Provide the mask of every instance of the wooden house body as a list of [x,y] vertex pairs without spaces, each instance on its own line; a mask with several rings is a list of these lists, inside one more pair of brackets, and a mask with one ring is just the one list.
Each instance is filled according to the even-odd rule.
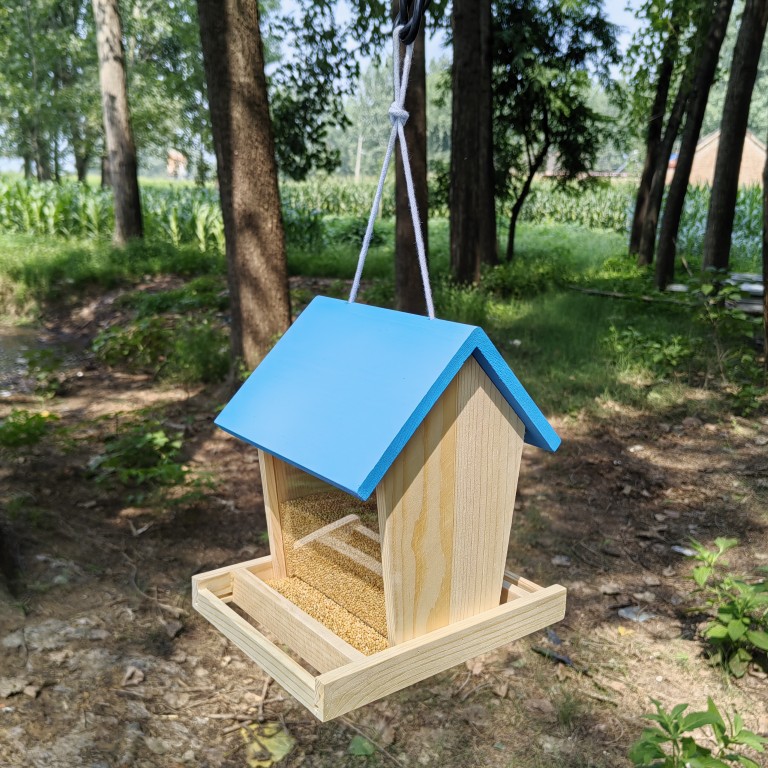
[[[220,414],[216,424],[258,448],[271,556],[193,577],[194,606],[322,720],[327,720],[563,618],[566,591],[558,585],[542,588],[505,570],[519,468],[524,441],[553,452],[561,441],[481,328],[319,297],[311,303]],[[314,675],[258,630],[267,630],[320,674]]]

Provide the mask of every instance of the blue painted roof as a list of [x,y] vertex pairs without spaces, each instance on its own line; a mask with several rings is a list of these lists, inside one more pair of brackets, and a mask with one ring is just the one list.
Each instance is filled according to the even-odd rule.
[[556,451],[560,439],[481,328],[323,297],[318,297],[305,309],[217,417],[217,426],[361,499],[367,499],[467,358],[472,354],[526,426],[525,441],[546,450]]

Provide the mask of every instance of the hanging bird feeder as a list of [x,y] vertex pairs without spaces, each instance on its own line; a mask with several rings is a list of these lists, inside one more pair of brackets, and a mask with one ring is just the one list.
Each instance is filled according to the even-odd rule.
[[[405,148],[403,106],[412,46],[400,73],[398,27],[395,36],[395,101],[390,109],[392,134],[349,302],[320,297],[313,300],[222,411],[216,425],[258,448],[271,555],[193,577],[193,606],[318,718],[326,721],[563,619],[567,592],[561,585],[542,587],[505,569],[523,443],[553,452],[561,441],[482,329],[434,318],[418,216],[410,194],[429,318],[354,303],[387,168],[397,137]],[[409,191],[413,191],[406,151],[402,151]]]

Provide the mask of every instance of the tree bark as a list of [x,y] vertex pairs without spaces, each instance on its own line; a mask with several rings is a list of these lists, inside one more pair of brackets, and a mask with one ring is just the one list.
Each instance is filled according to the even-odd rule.
[[724,104],[720,138],[709,207],[704,245],[702,268],[728,269],[732,233],[738,190],[740,168],[748,122],[751,101],[768,20],[768,0],[747,0],[744,10],[731,64],[729,80]]
[[273,136],[264,68],[264,54],[259,22],[259,10],[257,0],[198,0],[198,10],[224,225],[232,320],[231,343],[234,364],[241,360],[251,369],[259,363],[279,335],[287,329],[291,319],[284,237]]
[[638,265],[648,264],[640,253],[640,246],[643,224],[647,214],[651,188],[654,176],[659,163],[659,157],[662,147],[662,137],[669,93],[678,46],[677,41],[677,30],[673,29],[665,41],[656,84],[656,91],[646,133],[646,153],[644,165],[637,193],[634,215],[630,234],[629,253],[633,255],[640,254]]
[[[405,105],[409,118],[404,128],[425,249],[428,255],[428,225],[427,152],[425,30],[423,25],[414,43],[413,57]],[[396,185],[395,282],[395,305],[398,310],[419,314],[426,314],[425,300],[416,247],[416,240],[402,162],[401,146],[398,141],[396,155]]]
[[492,70],[491,0],[454,0],[452,16],[453,40],[452,95],[452,129],[450,183],[450,247],[452,272],[457,281],[465,283],[479,280],[481,263],[497,263],[496,222],[493,178],[492,110],[491,76]]
[[[543,164],[549,150],[549,143],[547,140],[542,147],[529,168],[529,172],[517,197],[512,207],[508,236],[506,255],[506,260],[511,261],[514,257],[514,247],[516,231],[516,225],[524,203],[530,191],[535,175],[539,170]],[[545,127],[545,134],[549,133]],[[545,125],[546,123],[546,113],[545,115]]]
[[690,79],[684,76],[683,80],[680,85],[667,122],[662,142],[656,158],[656,162],[646,203],[646,208],[642,224],[638,255],[638,266],[653,264],[659,215],[661,210],[666,182],[666,178],[673,147],[679,133],[691,90]]
[[96,30],[96,35],[105,137],[105,147],[109,165],[109,176],[114,198],[115,224],[113,240],[116,245],[122,245],[132,238],[141,238],[143,234],[143,224],[138,182],[136,153],[132,130],[126,83],[125,60],[122,39],[122,29],[117,0],[92,0]]
[[715,0],[715,5],[693,81],[687,116],[674,175],[668,194],[660,231],[656,269],[656,285],[662,291],[674,276],[674,266],[676,251],[676,241],[695,152],[699,137],[711,86],[715,75],[721,46],[728,26],[733,0]]
[[763,224],[762,233],[763,237],[762,248],[762,271],[763,293],[763,338],[764,370],[768,378],[768,156],[763,171]]

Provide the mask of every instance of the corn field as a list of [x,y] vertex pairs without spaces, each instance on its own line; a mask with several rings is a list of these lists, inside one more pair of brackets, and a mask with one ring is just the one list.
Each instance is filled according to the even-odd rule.
[[[0,231],[69,237],[109,237],[113,224],[112,198],[110,191],[69,182],[58,184],[0,178]],[[175,245],[190,244],[202,250],[224,250],[224,234],[217,192],[213,189],[168,184],[163,186],[145,185],[141,193],[147,236]],[[535,184],[521,214],[521,222],[569,224],[591,229],[604,229],[627,233],[633,209],[635,189],[632,183],[561,187],[548,181]],[[288,241],[301,248],[306,238],[305,228],[323,226],[322,216],[337,216],[363,219],[367,217],[375,190],[375,180],[365,180],[358,184],[350,180],[334,177],[317,178],[302,182],[285,181],[280,185]],[[762,194],[760,188],[744,188],[739,191],[733,235],[733,258],[757,263],[761,252],[762,224]],[[709,190],[706,186],[689,189],[678,239],[678,252],[695,257],[700,256],[706,224]],[[386,218],[394,217],[393,180],[387,181],[381,215]],[[507,221],[509,206],[501,201],[498,212],[501,226]],[[448,215],[445,210],[432,211],[432,216]]]

